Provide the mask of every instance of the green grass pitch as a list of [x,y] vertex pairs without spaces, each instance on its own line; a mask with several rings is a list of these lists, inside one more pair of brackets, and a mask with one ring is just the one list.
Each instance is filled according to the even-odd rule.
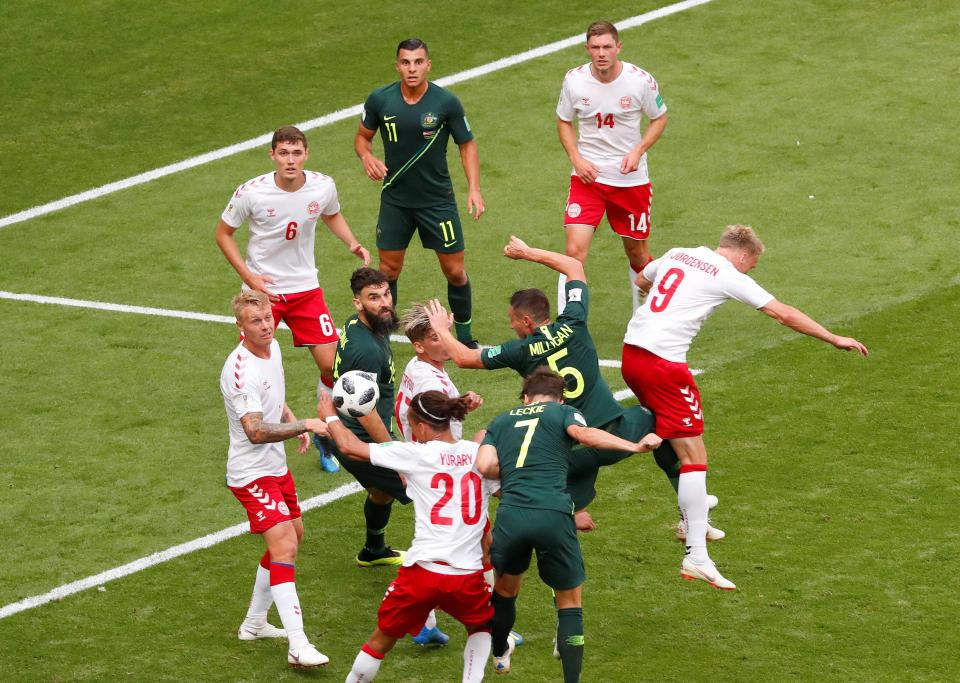
[[[593,513],[601,528],[582,538],[586,564],[584,681],[945,681],[960,677],[955,611],[960,541],[954,510],[960,487],[956,449],[960,343],[960,267],[952,242],[959,226],[956,122],[959,6],[947,1],[851,3],[834,0],[716,1],[623,33],[623,57],[657,76],[670,111],[670,126],[649,157],[655,195],[653,253],[678,245],[712,244],[728,222],[753,224],[768,247],[754,276],[776,296],[871,347],[870,359],[841,354],[733,303],[711,318],[692,349],[690,365],[700,367],[711,463],[710,488],[722,500],[713,521],[729,535],[710,552],[739,589],[732,595],[680,581],[674,498],[654,465],[639,455],[602,474]],[[392,54],[399,39],[418,34],[431,45],[435,79],[579,33],[601,12],[616,21],[660,6],[649,0],[606,4],[477,2],[384,6],[368,3],[142,2],[114,0],[92,3],[10,0],[0,10],[0,217],[362,102],[370,90],[393,79]],[[0,607],[243,521],[242,511],[223,486],[226,434],[217,374],[237,335],[229,325],[0,300],[0,380],[4,405],[0,446]],[[361,498],[355,495],[304,515],[307,533],[298,563],[298,584],[308,635],[333,660],[327,669],[303,674],[286,669],[283,643],[236,641],[262,542],[246,535],[0,621],[0,681],[342,680],[371,629],[390,572],[358,570],[352,560],[362,538]],[[0,290],[227,315],[237,279],[213,243],[213,227],[235,185],[271,168],[265,149],[251,151],[0,230]],[[506,298],[515,288],[539,286],[552,295],[556,278],[543,268],[506,261],[499,253],[511,233],[539,246],[562,250],[561,218],[569,168],[556,137],[553,112],[563,72],[587,59],[576,46],[455,86],[477,135],[488,214],[467,226],[467,265],[474,284],[476,333],[485,344],[507,339]],[[351,152],[355,119],[311,131],[309,166],[336,178],[346,218],[371,248],[378,193]],[[591,326],[602,357],[617,359],[630,308],[622,249],[603,226],[590,254]],[[509,676],[518,681],[558,681],[549,593],[532,574],[519,601],[517,628],[527,637]],[[452,643],[427,652],[402,641],[387,659],[378,681],[457,681],[464,637],[461,627],[441,616]],[[317,238],[321,282],[338,321],[351,311],[347,281],[353,262],[330,236]],[[513,401],[519,384],[512,373],[452,372],[460,388],[480,391],[488,402],[467,424],[476,429]],[[311,414],[316,373],[311,359],[282,333],[290,405],[299,415]],[[433,255],[413,247],[400,286],[401,304],[446,292]],[[335,488],[351,477],[320,473],[315,457],[288,450],[301,499]],[[396,509],[387,540],[402,547],[412,535],[411,510]],[[464,210],[463,175],[454,150],[450,163]],[[398,370],[409,357],[409,346],[395,345]],[[617,369],[605,374],[615,390],[623,387]]]

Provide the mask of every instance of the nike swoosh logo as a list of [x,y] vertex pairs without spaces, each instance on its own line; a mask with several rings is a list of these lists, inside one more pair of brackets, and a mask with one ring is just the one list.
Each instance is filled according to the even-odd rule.
[[444,247],[448,247],[453,245],[458,241],[456,240],[455,240],[448,243],[446,242],[444,243]]
[[390,121],[396,118],[397,116],[398,115],[395,115],[391,116],[386,116],[382,119],[385,121]]

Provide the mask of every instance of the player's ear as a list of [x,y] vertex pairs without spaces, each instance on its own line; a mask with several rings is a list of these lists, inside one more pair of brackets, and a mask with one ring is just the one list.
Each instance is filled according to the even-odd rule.
[[354,297],[353,300],[353,304],[355,308],[358,313],[362,311],[363,309],[362,303],[358,297]]

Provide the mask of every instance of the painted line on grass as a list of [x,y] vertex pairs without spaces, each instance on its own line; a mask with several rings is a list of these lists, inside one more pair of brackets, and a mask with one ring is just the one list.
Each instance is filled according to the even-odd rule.
[[[272,140],[271,132],[171,164],[37,206],[0,218],[0,229],[146,183],[160,178],[197,167],[266,145]],[[584,39],[582,33],[569,38],[538,47],[441,78],[435,82],[439,85],[445,87],[476,78],[526,62],[582,43]],[[686,0],[617,22],[618,30],[625,30],[708,3],[713,0]],[[295,124],[302,130],[310,130],[361,115],[363,104],[359,104]]]
[[[0,608],[0,619],[55,601],[61,600],[76,593],[93,588],[187,554],[216,545],[225,541],[249,532],[249,522],[244,522],[152,554],[129,563],[83,579],[62,585],[44,594],[33,596]],[[321,507],[363,490],[359,483],[352,482],[331,491],[313,497],[301,503],[301,509],[305,511]]]

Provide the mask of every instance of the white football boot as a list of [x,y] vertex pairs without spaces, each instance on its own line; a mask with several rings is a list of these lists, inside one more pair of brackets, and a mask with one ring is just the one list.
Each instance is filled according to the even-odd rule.
[[286,633],[284,629],[275,627],[264,620],[260,623],[245,620],[238,629],[237,636],[239,640],[246,641],[252,641],[260,639],[273,638],[282,638],[286,637]]
[[308,643],[308,644],[297,649],[288,651],[288,663],[295,667],[304,668],[308,668],[324,666],[329,663],[329,658],[325,655],[319,652],[315,647]]
[[509,637],[508,636],[507,642],[508,646],[506,651],[502,657],[492,656],[494,671],[498,674],[506,674],[510,672],[511,664],[511,656],[514,652],[515,648],[515,640]]
[[709,561],[705,564],[696,564],[690,557],[685,557],[682,562],[680,573],[681,577],[687,580],[700,580],[706,582],[718,589],[731,591],[736,589],[736,585],[721,575],[712,561]]

